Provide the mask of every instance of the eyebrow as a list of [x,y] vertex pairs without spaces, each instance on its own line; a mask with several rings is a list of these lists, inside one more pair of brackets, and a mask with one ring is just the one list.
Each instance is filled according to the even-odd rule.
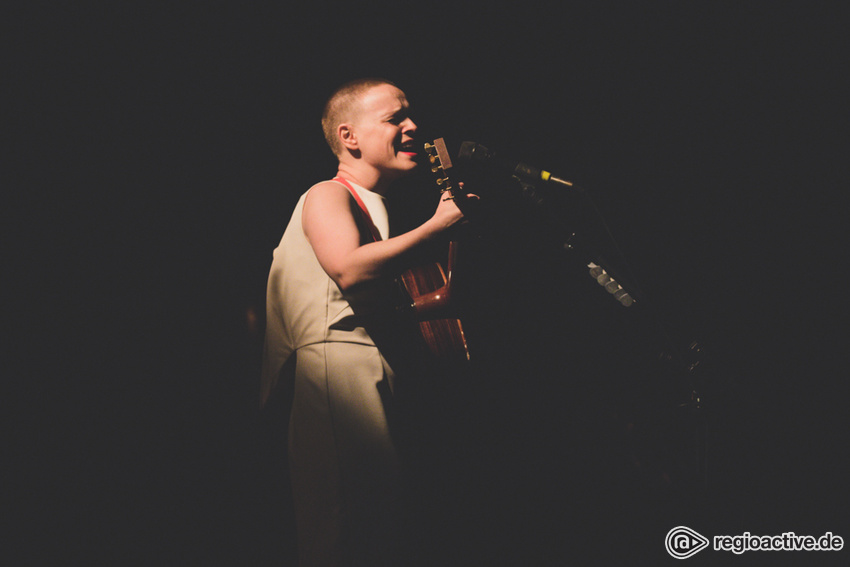
[[407,115],[409,111],[409,105],[402,105],[400,107],[388,112],[383,116],[386,118],[394,118]]

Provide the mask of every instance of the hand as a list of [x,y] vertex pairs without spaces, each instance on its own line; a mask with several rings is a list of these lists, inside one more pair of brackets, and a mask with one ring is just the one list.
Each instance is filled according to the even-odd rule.
[[[464,213],[457,199],[453,198],[449,192],[441,194],[439,203],[431,221],[435,223],[437,230],[441,232],[465,220]],[[479,200],[478,196],[470,193],[460,198],[463,200]],[[463,189],[463,183],[459,183],[460,193]]]

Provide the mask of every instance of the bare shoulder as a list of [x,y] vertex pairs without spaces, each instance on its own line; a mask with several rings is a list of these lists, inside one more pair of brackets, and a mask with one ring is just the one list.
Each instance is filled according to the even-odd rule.
[[309,233],[313,227],[329,224],[336,225],[353,221],[351,197],[347,188],[335,181],[323,181],[310,188],[306,195],[302,212],[302,224]]
[[349,192],[342,184],[329,180],[318,183],[309,189],[305,198],[305,208],[310,207],[324,208],[328,206],[332,206],[347,205],[348,201],[350,197]]

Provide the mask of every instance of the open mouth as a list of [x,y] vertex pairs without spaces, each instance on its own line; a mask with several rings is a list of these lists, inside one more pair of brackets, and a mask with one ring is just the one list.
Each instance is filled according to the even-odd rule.
[[401,144],[399,147],[399,152],[403,153],[412,154],[414,155],[418,153],[418,146],[414,141],[410,140]]

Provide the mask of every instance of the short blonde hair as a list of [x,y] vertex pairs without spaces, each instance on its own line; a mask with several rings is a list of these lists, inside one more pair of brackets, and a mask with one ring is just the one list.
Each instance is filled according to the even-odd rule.
[[348,82],[336,89],[325,104],[322,116],[322,126],[325,138],[333,153],[338,156],[342,153],[343,149],[337,134],[337,129],[340,124],[350,119],[359,109],[360,101],[365,92],[376,86],[385,85],[397,86],[390,81],[379,78],[363,78]]

